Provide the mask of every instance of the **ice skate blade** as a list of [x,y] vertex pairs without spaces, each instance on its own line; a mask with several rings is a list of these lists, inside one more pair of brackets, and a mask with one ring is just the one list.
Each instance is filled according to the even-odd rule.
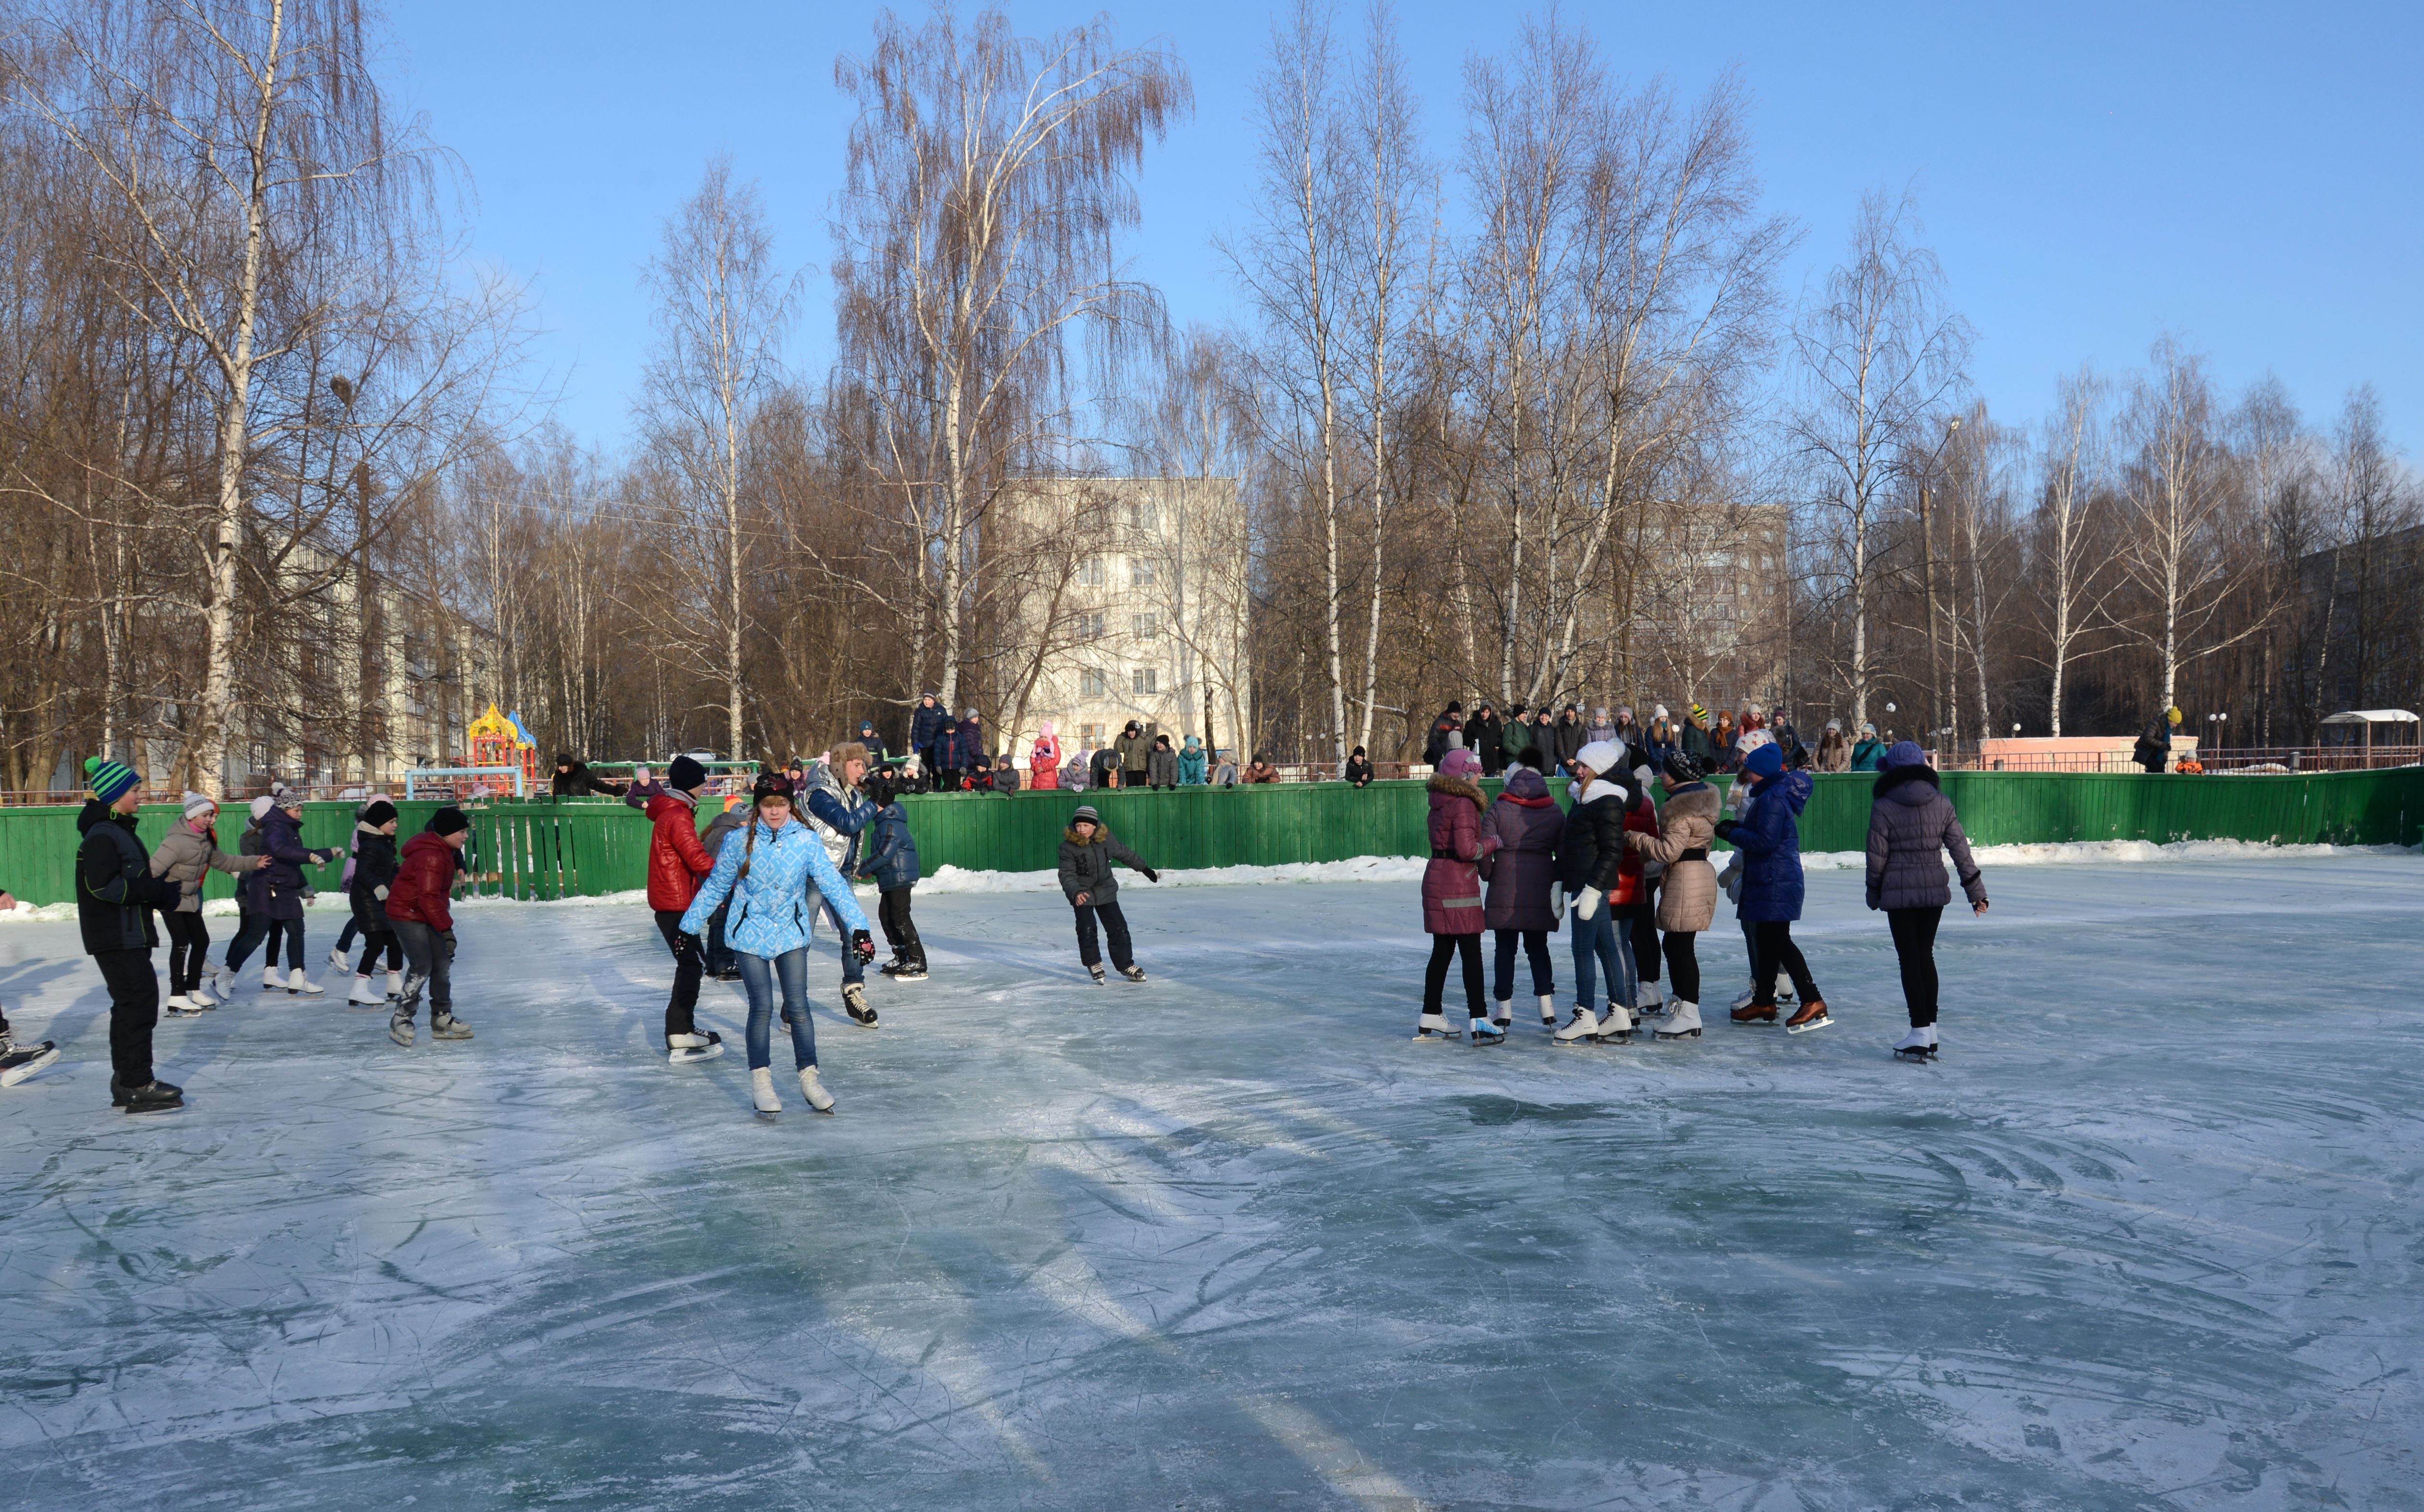
[[669,1063],[677,1065],[710,1060],[724,1054],[725,1046],[719,1042],[702,1047],[687,1047],[675,1049],[668,1052]]
[[1418,1030],[1411,1038],[1411,1042],[1417,1043],[1443,1043],[1454,1042],[1461,1038],[1460,1034],[1431,1030]]
[[397,1045],[407,1049],[413,1047],[418,1032],[409,1027],[391,1028],[391,1039]]
[[1786,1028],[1789,1034],[1800,1034],[1829,1027],[1835,1023],[1828,1015],[1798,1025],[1787,1024]]
[[0,1072],[0,1087],[14,1086],[58,1060],[59,1051],[53,1046],[23,1062]]
[[1898,1048],[1891,1052],[1898,1060],[1912,1063],[1933,1063],[1937,1058],[1938,1052],[1934,1047]]
[[184,1111],[185,1105],[181,1100],[139,1107],[130,1105],[126,1106],[123,1110],[129,1117],[157,1117]]
[[780,1115],[778,1111],[759,1110],[753,1110],[755,1118],[762,1123],[773,1124],[779,1122]]
[[1697,1039],[1701,1037],[1702,1029],[1697,1027],[1689,1030],[1671,1033],[1662,1030],[1656,1032],[1655,1038],[1662,1042],[1677,1042],[1688,1039]]

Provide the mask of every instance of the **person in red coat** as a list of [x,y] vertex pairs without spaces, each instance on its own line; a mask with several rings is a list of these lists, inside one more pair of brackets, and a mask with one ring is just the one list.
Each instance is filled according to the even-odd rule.
[[711,1059],[724,1053],[719,1034],[701,1031],[695,1027],[694,1013],[703,970],[703,946],[698,938],[680,930],[681,920],[695,897],[701,880],[713,870],[714,859],[700,839],[695,805],[708,778],[702,764],[685,755],[671,762],[664,789],[649,800],[645,810],[652,824],[647,878],[647,900],[661,933],[675,958],[676,973],[664,1018],[664,1041],[668,1060],[676,1064]]
[[1428,782],[1430,857],[1422,884],[1424,928],[1434,939],[1427,972],[1424,1005],[1415,1038],[1418,1042],[1459,1039],[1462,1030],[1452,1029],[1441,1008],[1449,959],[1460,958],[1469,1011],[1469,1027],[1475,1044],[1503,1042],[1506,1031],[1487,1019],[1479,939],[1487,919],[1478,864],[1497,851],[1500,840],[1482,826],[1485,803],[1477,783],[1481,766],[1474,752],[1457,746],[1444,751],[1437,772]]
[[391,1016],[391,1038],[408,1049],[416,1039],[415,1018],[423,986],[430,992],[432,1034],[437,1040],[467,1040],[473,1037],[471,1028],[452,1013],[451,965],[455,945],[449,899],[461,866],[460,853],[469,837],[469,820],[459,808],[449,805],[435,811],[423,831],[406,843],[385,905],[387,915],[405,950],[408,966],[404,996]]
[[1029,787],[1036,790],[1057,790],[1060,785],[1059,768],[1063,758],[1063,752],[1053,721],[1044,721],[1029,754]]

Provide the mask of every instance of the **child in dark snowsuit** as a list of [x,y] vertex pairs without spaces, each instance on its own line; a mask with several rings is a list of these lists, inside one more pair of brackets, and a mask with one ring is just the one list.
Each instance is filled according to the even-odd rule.
[[1117,900],[1118,884],[1111,863],[1119,860],[1156,883],[1159,874],[1108,832],[1092,804],[1076,808],[1059,849],[1058,867],[1060,885],[1076,911],[1076,923],[1081,960],[1097,984],[1106,981],[1097,937],[1097,918],[1108,933],[1112,965],[1130,981],[1143,982],[1147,975],[1134,962],[1129,932]]

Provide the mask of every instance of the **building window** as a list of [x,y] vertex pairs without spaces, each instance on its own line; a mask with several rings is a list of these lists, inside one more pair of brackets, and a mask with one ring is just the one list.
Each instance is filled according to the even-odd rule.
[[1138,639],[1153,639],[1158,636],[1158,612],[1143,612],[1132,615],[1132,635]]
[[1132,501],[1128,507],[1129,525],[1132,530],[1144,533],[1157,533],[1157,506],[1156,502],[1147,500]]
[[1101,670],[1092,668],[1081,669],[1079,677],[1080,696],[1089,699],[1099,699],[1108,696],[1108,678]]
[[1150,668],[1139,668],[1132,671],[1132,693],[1139,696],[1153,695],[1156,693],[1156,670]]
[[1096,641],[1102,639],[1107,632],[1107,614],[1103,612],[1080,613],[1075,616],[1076,638],[1081,641]]
[[1156,581],[1156,570],[1151,561],[1141,558],[1132,558],[1131,563],[1131,586],[1140,589],[1152,587]]
[[1104,559],[1093,557],[1081,562],[1078,567],[1077,580],[1080,586],[1091,587],[1102,587],[1107,585],[1108,572]]
[[1078,730],[1078,741],[1080,746],[1091,748],[1099,746],[1104,740],[1106,726],[1101,724],[1080,724]]

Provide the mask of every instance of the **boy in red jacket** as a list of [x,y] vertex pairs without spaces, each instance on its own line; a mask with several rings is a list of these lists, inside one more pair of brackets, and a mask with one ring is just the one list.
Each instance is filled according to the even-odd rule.
[[449,899],[460,865],[460,852],[469,837],[469,819],[451,804],[435,811],[423,832],[406,843],[384,908],[407,955],[408,968],[404,996],[391,1014],[391,1038],[400,1046],[410,1048],[416,1040],[415,1017],[423,985],[430,990],[433,1039],[468,1040],[473,1037],[470,1027],[453,1015],[451,1005],[451,963],[455,947]]
[[708,778],[700,763],[685,755],[671,762],[665,787],[647,801],[646,812],[652,822],[646,896],[660,931],[675,957],[676,974],[663,1022],[667,1059],[676,1064],[711,1059],[724,1053],[719,1034],[695,1029],[694,1011],[703,971],[702,945],[697,937],[681,931],[680,922],[695,897],[700,881],[711,872],[715,863],[699,837],[695,804]]

